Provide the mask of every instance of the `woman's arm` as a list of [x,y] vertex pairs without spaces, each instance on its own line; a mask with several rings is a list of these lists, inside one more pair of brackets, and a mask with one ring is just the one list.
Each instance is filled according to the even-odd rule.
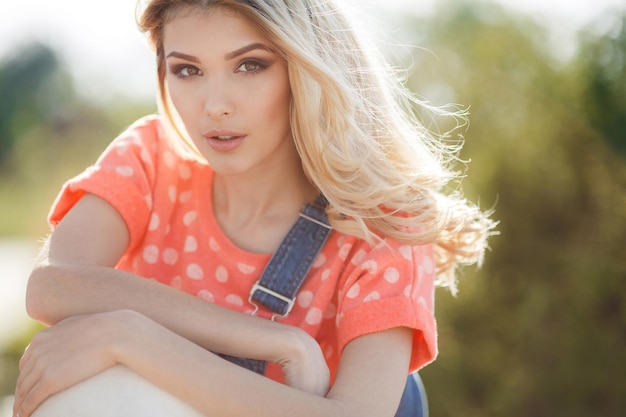
[[[340,416],[381,417],[394,415],[405,383],[411,348],[412,331],[403,327],[360,337],[347,345],[343,352],[335,384],[326,397],[313,395],[270,380],[225,361],[140,314],[130,311],[118,311],[89,316],[72,318],[49,330],[35,339],[20,364],[22,370],[16,395],[16,409],[22,417],[27,417],[49,395],[72,385],[96,372],[98,367],[107,367],[115,363],[124,364],[139,375],[211,417],[230,416]],[[68,349],[67,340],[80,333],[84,339],[74,348]]]
[[361,337],[348,344],[343,353],[335,384],[325,397],[310,394],[276,382],[245,370],[188,345],[174,335],[163,339],[158,351],[151,351],[146,355],[143,349],[137,349],[137,345],[122,347],[119,352],[123,363],[145,378],[181,399],[208,416],[215,417],[228,416],[285,417],[348,417],[392,417],[397,409],[405,385],[411,349],[412,330],[404,328],[398,328]]
[[326,392],[328,385],[328,371],[322,354],[315,340],[300,329],[240,313],[205,301],[176,289],[114,268],[128,245],[129,235],[124,221],[113,207],[98,197],[87,194],[68,213],[50,236],[29,279],[26,304],[31,317],[51,326],[69,317],[125,309],[137,311],[177,334],[206,349],[231,355],[270,361],[281,364],[284,372],[295,372],[300,375],[293,382],[300,388],[314,392]]

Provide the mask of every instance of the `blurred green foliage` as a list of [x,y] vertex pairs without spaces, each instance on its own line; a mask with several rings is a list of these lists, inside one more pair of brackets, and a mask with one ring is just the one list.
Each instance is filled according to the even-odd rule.
[[0,169],[11,154],[18,138],[22,136],[30,127],[35,126],[50,119],[56,110],[58,104],[64,102],[62,97],[72,92],[67,75],[62,72],[57,58],[53,51],[41,44],[34,43],[26,48],[16,48],[14,56],[9,56],[0,68],[0,89],[2,96],[0,103]]
[[585,85],[584,97],[586,101],[586,108],[590,122],[616,150],[626,157],[626,31],[626,16],[623,15],[620,20],[616,21],[606,37],[599,39],[593,37],[582,39],[586,53],[579,56],[578,61],[582,75],[588,81]]
[[[471,161],[463,187],[469,197],[487,208],[494,205],[501,235],[493,238],[482,270],[466,269],[460,277],[460,295],[454,299],[444,289],[438,292],[437,312],[440,329],[440,357],[422,371],[433,417],[622,416],[626,407],[626,292],[623,285],[626,267],[626,15],[609,15],[600,26],[606,30],[582,32],[577,53],[565,60],[543,26],[485,1],[440,1],[439,12],[427,21],[405,16],[402,26],[415,37],[411,43],[425,48],[411,50],[409,86],[439,105],[451,100],[471,106],[471,120],[462,157]],[[0,235],[40,236],[46,232],[45,215],[61,184],[97,157],[114,135],[140,115],[154,110],[152,104],[117,103],[103,109],[76,97],[70,89],[59,95],[64,105],[50,116],[17,116],[25,112],[4,102],[0,116],[3,128],[10,125],[13,136],[0,149],[8,149],[0,174],[0,213]],[[0,87],[4,95],[6,69],[15,63],[5,61],[0,69]],[[59,63],[40,50],[42,61],[64,73]],[[24,339],[2,357],[14,360]],[[28,85],[45,86],[45,73],[28,72],[44,79]],[[43,86],[22,91],[40,97]],[[3,390],[12,385],[11,376],[0,386]]]
[[623,282],[626,277],[626,77],[626,17],[606,19],[607,31],[600,35],[584,34],[577,55],[565,62],[553,51],[546,29],[485,2],[454,2],[445,3],[435,19],[419,23],[418,43],[437,54],[437,60],[420,50],[414,55],[411,85],[417,91],[442,84],[456,94],[455,101],[471,104],[471,126],[467,132],[463,157],[471,159],[465,190],[488,204],[495,202],[501,236],[492,239],[493,252],[487,255],[485,267],[476,273],[469,270],[461,280],[459,298],[453,299],[441,291],[437,310],[440,327],[440,359],[422,371],[434,416],[622,416],[626,407],[626,293]]
[[15,383],[19,375],[18,364],[24,350],[36,332],[44,328],[45,326],[35,323],[21,334],[18,335],[6,345],[0,353],[0,404],[2,396],[12,395],[15,388]]
[[47,212],[63,183],[92,163],[112,139],[139,116],[156,111],[155,103],[133,103],[125,99],[109,106],[93,103],[75,93],[70,76],[52,49],[39,43],[19,47],[15,53],[0,63],[0,167],[0,236],[44,236],[48,230],[46,219]]

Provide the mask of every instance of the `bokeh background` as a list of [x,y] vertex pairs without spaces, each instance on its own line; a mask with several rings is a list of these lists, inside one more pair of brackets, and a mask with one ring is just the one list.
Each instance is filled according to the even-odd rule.
[[[460,132],[467,142],[461,156],[470,161],[463,184],[466,195],[486,209],[494,207],[500,234],[492,239],[483,269],[466,268],[460,276],[460,294],[453,298],[445,289],[438,290],[437,315],[440,328],[439,360],[420,371],[428,392],[432,417],[621,416],[626,414],[626,56],[626,5],[622,0],[521,1],[493,0],[373,0],[357,2],[355,7],[395,64],[406,70],[410,89],[435,104],[459,103],[470,108],[470,125]],[[134,0],[98,2],[27,0],[0,5],[0,316],[0,399],[0,417],[7,414],[21,352],[38,326],[27,319],[23,309],[23,292],[29,268],[41,237],[47,234],[46,214],[62,183],[92,162],[115,135],[139,116],[155,111],[153,59],[142,37],[134,29]]]

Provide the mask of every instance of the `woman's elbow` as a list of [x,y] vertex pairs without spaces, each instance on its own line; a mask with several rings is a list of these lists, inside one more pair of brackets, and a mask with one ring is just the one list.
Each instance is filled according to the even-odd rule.
[[63,318],[59,307],[62,302],[61,298],[62,288],[60,281],[61,272],[60,268],[47,264],[44,265],[40,264],[35,266],[29,277],[26,290],[25,305],[27,314],[33,319],[47,325],[51,325],[55,324]]

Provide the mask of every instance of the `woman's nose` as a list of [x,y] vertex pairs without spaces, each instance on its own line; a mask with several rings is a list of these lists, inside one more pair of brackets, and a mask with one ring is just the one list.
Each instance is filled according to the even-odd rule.
[[231,95],[232,89],[228,86],[226,81],[220,78],[215,78],[215,79],[207,81],[207,86],[205,92],[204,107],[204,111],[206,115],[213,119],[219,119],[233,114],[234,110],[234,104]]

